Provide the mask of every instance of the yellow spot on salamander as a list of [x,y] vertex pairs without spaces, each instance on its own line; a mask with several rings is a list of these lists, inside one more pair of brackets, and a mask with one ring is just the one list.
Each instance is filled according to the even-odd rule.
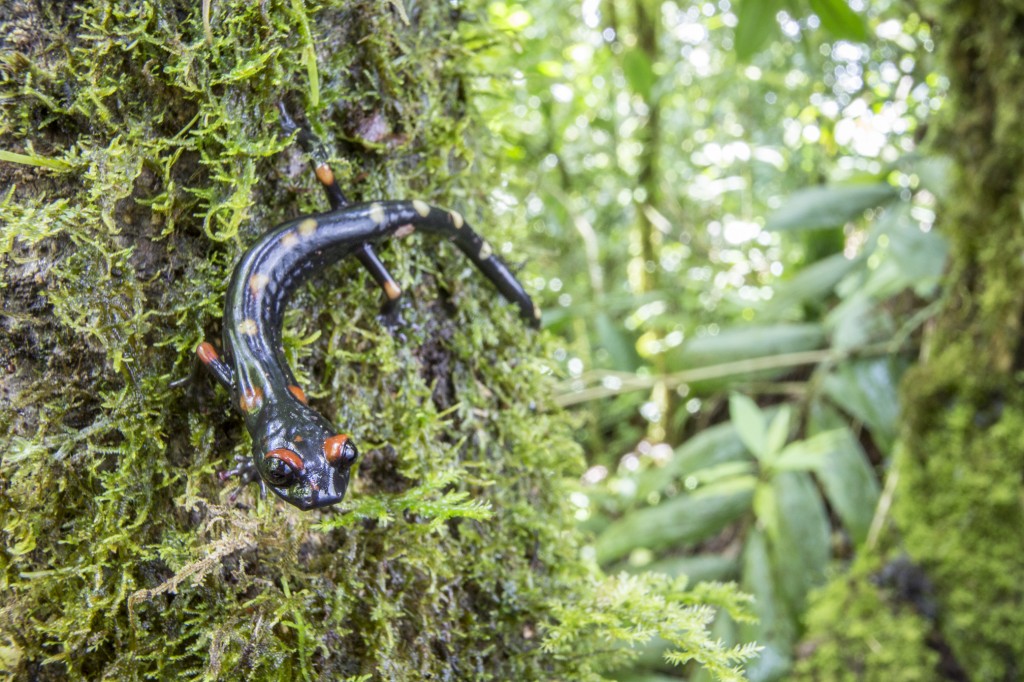
[[533,312],[534,318],[538,320],[541,319],[542,314],[541,310],[538,305],[534,304],[533,308]]
[[379,225],[385,221],[385,211],[382,205],[378,203],[374,203],[370,206],[369,213],[370,217],[374,224]]
[[249,285],[254,296],[259,296],[270,281],[270,278],[266,275],[257,273],[250,276]]
[[295,232],[288,232],[282,236],[281,241],[282,246],[289,249],[293,247],[298,243],[299,239]]
[[383,286],[385,293],[389,300],[393,301],[397,299],[401,296],[401,290],[394,281],[386,281]]
[[318,227],[318,224],[316,220],[312,218],[308,218],[301,221],[298,226],[298,231],[299,235],[305,238],[313,235]]
[[493,255],[493,251],[489,243],[484,240],[479,251],[479,256],[480,260],[485,260]]
[[425,218],[429,214],[430,210],[430,206],[424,202],[419,200],[414,200],[412,203],[414,208],[418,215]]
[[461,229],[464,224],[464,220],[462,215],[457,211],[451,211],[450,213],[453,224],[456,229]]
[[394,234],[396,238],[403,238],[411,234],[415,231],[415,227],[411,223],[401,226],[396,229]]
[[258,331],[258,327],[256,321],[250,318],[247,318],[238,323],[236,328],[239,334],[250,336],[256,335]]

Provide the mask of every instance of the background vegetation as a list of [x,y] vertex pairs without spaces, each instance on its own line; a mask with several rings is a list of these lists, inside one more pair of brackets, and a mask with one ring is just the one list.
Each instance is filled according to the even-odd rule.
[[[1018,100],[1023,14],[1011,3],[868,0],[611,0],[451,3],[93,3],[70,8],[5,7],[0,122],[3,304],[1,425],[12,433],[1,467],[0,669],[19,678],[222,678],[226,669],[250,679],[737,679],[742,666],[751,680],[1018,680],[1024,667],[1024,514],[1020,495],[1024,456],[1020,337],[1022,104]],[[218,392],[199,408],[169,389],[198,339],[215,335],[225,280],[236,258],[265,226],[323,205],[299,155],[277,132],[276,101],[303,111],[331,148],[340,182],[357,198],[417,196],[464,210],[520,272],[545,311],[545,336],[528,334],[454,253],[401,244],[385,252],[414,298],[407,338],[394,340],[373,319],[377,295],[351,263],[304,290],[287,322],[287,349],[318,405],[367,442],[354,493],[341,514],[302,514],[250,495],[232,506],[211,476],[248,443]]]
[[[533,284],[544,291],[547,326],[567,339],[557,401],[576,410],[589,468],[573,501],[583,526],[595,534],[594,556],[606,569],[736,580],[754,597],[758,623],[738,625],[720,617],[715,631],[728,641],[756,641],[765,647],[748,669],[751,679],[1015,679],[1021,675],[1023,622],[1003,604],[1019,603],[1021,570],[1019,421],[1008,397],[1015,394],[1020,304],[1001,293],[1020,265],[1000,245],[1017,243],[1022,221],[1008,200],[1022,141],[1010,77],[1019,71],[986,46],[1019,44],[1006,34],[1021,16],[1011,4],[813,1],[611,2],[493,4],[494,13],[518,39],[512,115],[494,116],[510,144],[509,202],[529,225],[543,265]],[[640,666],[623,678],[671,676],[654,642]],[[948,217],[934,230],[940,205]]]

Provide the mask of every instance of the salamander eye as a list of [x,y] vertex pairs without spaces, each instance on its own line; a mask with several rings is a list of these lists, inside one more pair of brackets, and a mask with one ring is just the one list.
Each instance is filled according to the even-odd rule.
[[264,457],[265,462],[263,469],[264,476],[271,485],[282,486],[291,483],[304,466],[301,458],[295,453],[285,448],[279,448],[266,453]]
[[327,461],[331,464],[336,466],[341,465],[350,465],[355,461],[358,456],[358,451],[347,435],[339,434],[326,439],[324,443],[324,451]]

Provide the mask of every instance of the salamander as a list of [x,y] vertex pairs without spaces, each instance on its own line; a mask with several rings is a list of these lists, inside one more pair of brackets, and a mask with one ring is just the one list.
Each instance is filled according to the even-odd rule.
[[390,237],[405,237],[417,230],[451,240],[533,327],[539,326],[540,312],[508,267],[495,255],[491,246],[469,226],[460,213],[435,207],[422,201],[378,201],[350,204],[338,187],[319,141],[309,132],[293,123],[282,105],[280,118],[287,134],[296,133],[331,204],[331,211],[292,219],[264,234],[242,257],[234,269],[225,300],[222,329],[223,358],[207,340],[196,347],[197,361],[228,391],[252,439],[251,458],[221,477],[240,476],[244,484],[255,480],[282,499],[303,510],[327,507],[343,500],[358,450],[352,438],[312,408],[289,368],[282,347],[282,323],[288,301],[299,286],[323,268],[354,254],[385,293],[384,320],[391,326],[402,291],[373,250],[373,244]]

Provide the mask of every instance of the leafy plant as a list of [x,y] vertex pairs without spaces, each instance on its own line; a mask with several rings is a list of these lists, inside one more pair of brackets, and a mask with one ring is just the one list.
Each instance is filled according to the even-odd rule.
[[[924,216],[932,195],[926,189],[904,193],[876,184],[827,186],[796,192],[766,221],[769,228],[790,231],[830,229],[838,223],[870,216],[854,233],[861,248],[856,254],[829,256],[778,287],[778,294],[763,305],[759,317],[776,325],[752,329],[753,342],[744,343],[743,325],[720,331],[724,343],[698,343],[692,355],[700,365],[658,378],[673,387],[684,386],[694,395],[715,395],[723,385],[753,386],[767,396],[784,384],[795,397],[764,408],[748,396],[733,392],[728,401],[728,420],[701,431],[666,456],[664,452],[630,456],[633,462],[592,492],[590,527],[597,532],[595,555],[601,563],[677,573],[697,570],[702,579],[737,580],[753,597],[758,623],[722,626],[733,641],[757,641],[765,648],[747,671],[752,680],[780,679],[790,668],[809,592],[823,583],[830,562],[872,542],[880,493],[879,472],[886,469],[896,434],[899,410],[896,388],[906,362],[901,357],[914,346],[932,305],[946,257],[946,243],[913,216]],[[822,321],[798,334],[795,319],[817,309]],[[932,187],[941,187],[940,161],[915,159],[935,171]],[[765,334],[768,328],[781,343],[772,349]],[[788,367],[770,362],[772,358],[794,360]],[[684,344],[678,357],[686,360],[690,346]]]

